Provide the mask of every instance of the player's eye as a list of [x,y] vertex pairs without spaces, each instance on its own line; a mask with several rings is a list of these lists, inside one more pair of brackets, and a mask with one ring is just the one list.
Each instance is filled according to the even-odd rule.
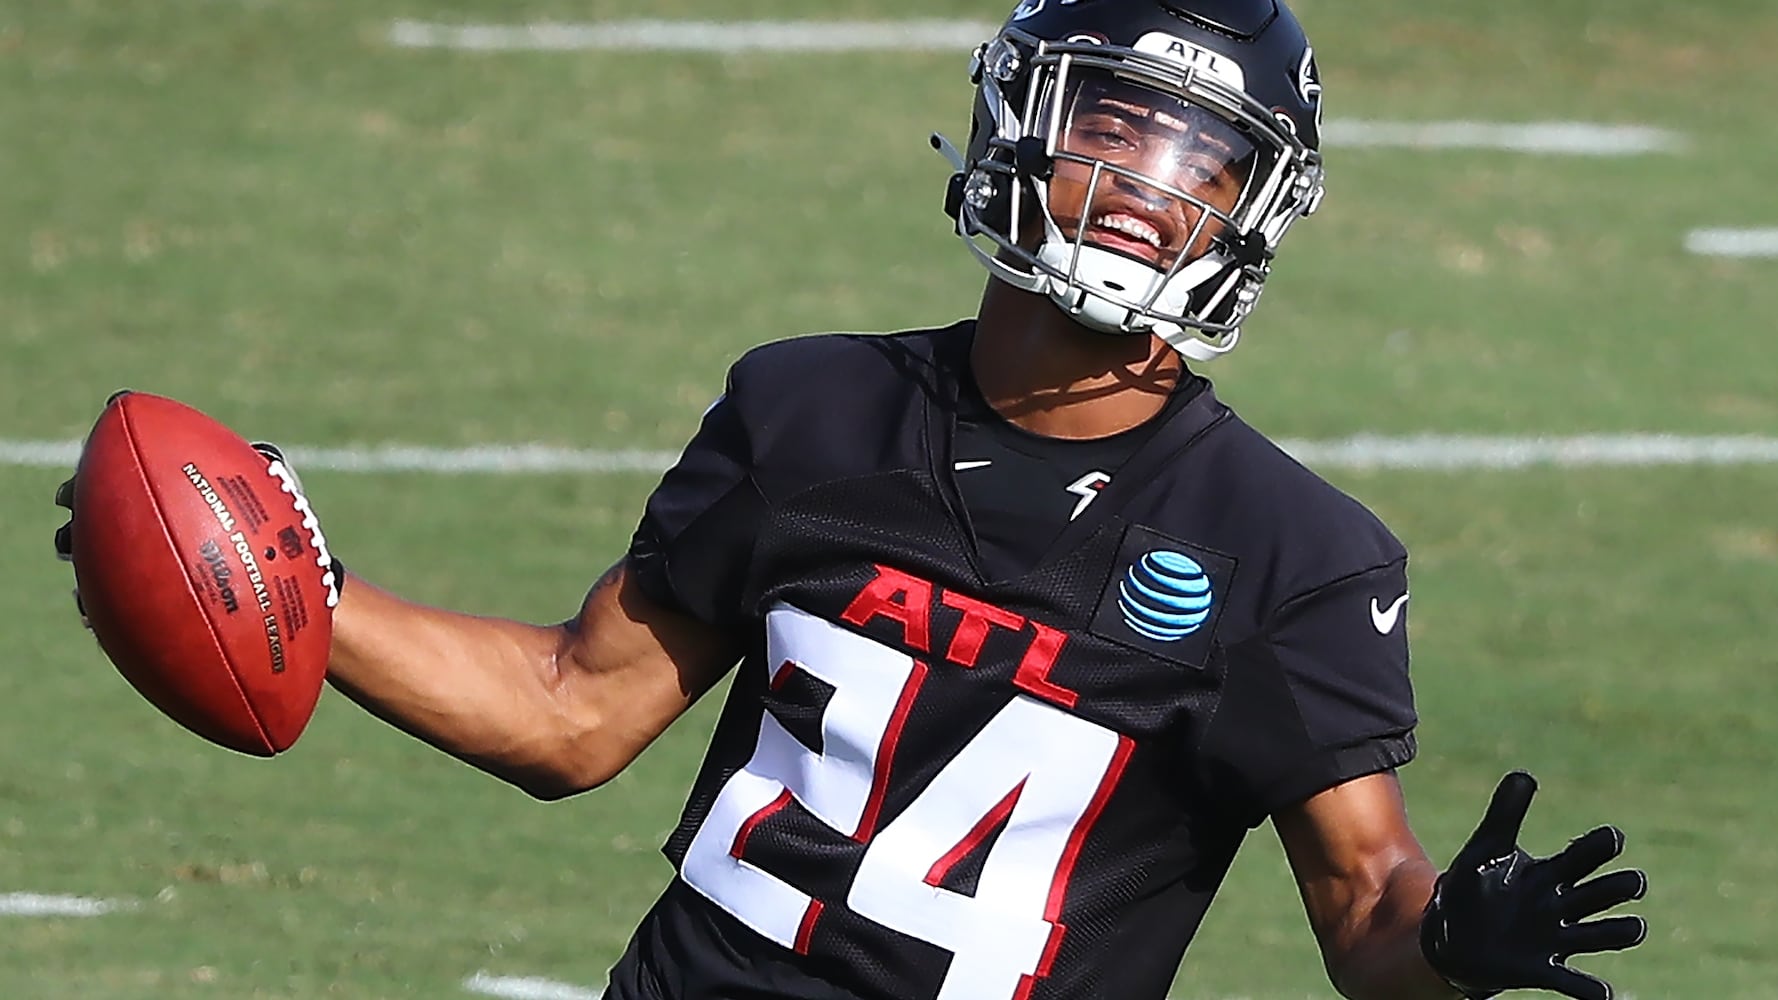
[[1203,156],[1187,156],[1178,162],[1178,174],[1181,179],[1188,181],[1194,186],[1218,186],[1225,180],[1226,174],[1221,163]]
[[1140,136],[1126,123],[1110,115],[1093,115],[1076,122],[1075,134],[1082,143],[1100,151],[1127,151],[1139,148]]

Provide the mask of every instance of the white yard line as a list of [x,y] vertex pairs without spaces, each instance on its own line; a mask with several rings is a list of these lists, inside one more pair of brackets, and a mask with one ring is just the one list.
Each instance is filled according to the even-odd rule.
[[[878,51],[965,53],[998,30],[994,23],[963,20],[844,21],[769,21],[621,20],[588,22],[458,23],[399,20],[389,25],[387,42],[399,48],[492,52],[676,51],[725,54],[748,53],[770,54]],[[1474,121],[1412,122],[1336,120],[1325,123],[1326,145],[1352,148],[1477,149],[1548,155],[1619,156],[1678,151],[1688,145],[1683,135],[1643,125],[1570,122],[1495,123]]]
[[600,1000],[601,992],[539,977],[494,976],[483,972],[479,972],[464,981],[463,988],[469,992],[512,1000]]
[[[1281,439],[1279,444],[1303,463],[1321,469],[1379,469],[1445,471],[1518,469],[1537,466],[1567,468],[1778,464],[1778,437],[1645,434],[1507,437],[1426,434],[1406,436],[1361,435],[1342,439]],[[579,449],[533,444],[454,448],[410,446],[316,447],[291,446],[284,449],[297,469],[368,473],[404,473],[514,475],[555,473],[578,474],[659,474],[678,457],[672,451]],[[0,466],[71,469],[79,456],[79,442],[0,440]]]
[[[535,473],[611,474],[616,473],[660,473],[677,458],[677,452],[618,449],[574,449],[537,444],[516,444],[450,448],[397,445],[346,447],[284,447],[285,452],[297,469],[376,473],[403,472],[513,475]],[[21,441],[0,440],[0,466],[70,468],[78,460],[80,442]]]
[[1503,470],[1542,466],[1565,468],[1778,464],[1778,438],[1751,436],[1692,436],[1661,434],[1626,434],[1553,437],[1500,437],[1457,435],[1419,435],[1400,437],[1363,435],[1337,440],[1282,440],[1279,444],[1305,464],[1313,467],[1418,470]]
[[93,917],[115,912],[135,909],[138,904],[129,900],[100,899],[63,895],[52,895],[20,892],[0,894],[0,916],[31,917]]
[[1557,121],[1521,123],[1500,123],[1473,121],[1407,122],[1356,120],[1329,120],[1324,127],[1324,143],[1329,146],[1352,148],[1405,148],[1421,150],[1489,150],[1531,154],[1585,156],[1621,156],[1680,151],[1688,145],[1685,137],[1667,130],[1642,125]]
[[1688,234],[1685,243],[1686,252],[1697,255],[1742,258],[1778,258],[1778,228],[1711,228],[1695,230]]
[[806,21],[746,21],[734,22],[635,20],[578,23],[540,22],[524,24],[454,24],[401,20],[390,25],[388,42],[397,47],[489,52],[508,51],[679,51],[716,53],[898,51],[967,53],[998,28],[986,22],[950,20],[919,20],[876,22]]

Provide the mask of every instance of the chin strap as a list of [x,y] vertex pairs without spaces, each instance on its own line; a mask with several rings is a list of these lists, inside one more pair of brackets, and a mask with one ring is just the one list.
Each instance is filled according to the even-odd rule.
[[1152,332],[1175,351],[1188,360],[1200,362],[1210,362],[1232,350],[1239,341],[1241,331],[1238,327],[1213,343],[1196,336],[1176,324],[1162,323],[1155,326]]

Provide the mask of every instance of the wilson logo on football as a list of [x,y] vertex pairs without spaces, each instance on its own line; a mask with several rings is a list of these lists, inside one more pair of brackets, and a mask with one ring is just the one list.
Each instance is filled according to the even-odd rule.
[[1214,598],[1211,579],[1197,561],[1180,552],[1159,550],[1146,553],[1131,565],[1119,587],[1119,608],[1128,627],[1139,635],[1160,642],[1177,641],[1199,630],[1210,617]]

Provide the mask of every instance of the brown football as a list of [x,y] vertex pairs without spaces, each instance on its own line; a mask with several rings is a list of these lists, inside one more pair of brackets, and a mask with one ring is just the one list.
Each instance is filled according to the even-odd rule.
[[98,643],[122,675],[153,705],[197,735],[243,753],[269,757],[289,747],[304,730],[317,704],[324,678],[338,593],[325,540],[293,474],[216,420],[175,400],[135,391],[114,396],[90,433],[75,476],[72,557],[81,599]]

